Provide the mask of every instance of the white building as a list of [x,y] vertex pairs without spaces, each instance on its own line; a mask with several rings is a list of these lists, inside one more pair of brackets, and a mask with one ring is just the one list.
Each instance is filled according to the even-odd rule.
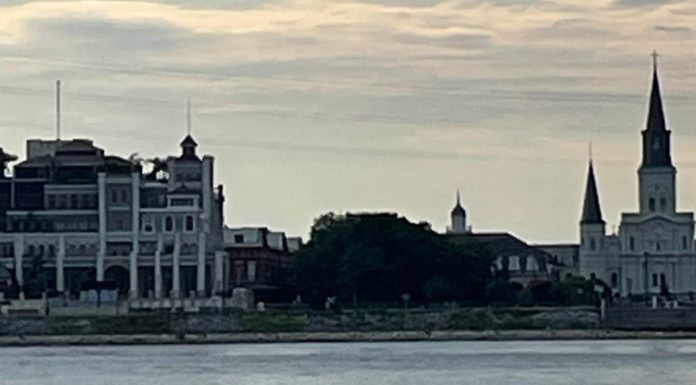
[[655,294],[667,291],[673,294],[684,294],[696,291],[696,253],[694,249],[694,216],[692,212],[678,212],[676,201],[676,169],[672,163],[670,147],[670,132],[666,127],[656,66],[655,64],[646,128],[642,132],[642,163],[638,169],[639,203],[638,212],[622,213],[620,226],[617,234],[607,235],[599,201],[593,166],[590,160],[580,228],[579,272],[587,278],[594,276],[603,281],[623,296],[634,294]]
[[42,280],[49,290],[76,296],[86,285],[107,281],[116,282],[121,293],[130,297],[181,297],[195,290],[200,297],[224,289],[224,246],[222,236],[223,217],[222,210],[224,199],[221,186],[213,187],[213,156],[197,156],[197,144],[189,134],[181,143],[181,154],[155,160],[152,172],[143,172],[140,162],[109,155],[87,139],[59,140],[28,140],[26,160],[16,165],[12,177],[0,176],[0,262],[13,272],[15,285],[22,289],[29,280]]

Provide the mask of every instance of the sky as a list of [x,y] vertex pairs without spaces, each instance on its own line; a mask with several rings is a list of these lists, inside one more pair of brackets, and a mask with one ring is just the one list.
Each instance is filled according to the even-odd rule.
[[653,50],[660,52],[659,66],[678,177],[678,208],[696,210],[696,114],[696,2],[644,0],[313,0],[27,1],[4,0],[0,4],[0,123],[3,149],[24,157],[25,139],[55,137],[55,80],[62,80],[62,137],[89,137],[108,152],[126,157],[134,152],[146,158],[176,153],[186,130],[186,99],[192,99],[192,130],[202,152],[216,157],[215,179],[226,187],[226,223],[231,226],[266,226],[306,238],[313,219],[325,212],[392,211],[445,230],[458,188],[474,231],[509,231],[531,242],[576,242],[590,140],[602,207],[610,232],[618,223],[620,212],[635,210],[641,131],[645,124]]

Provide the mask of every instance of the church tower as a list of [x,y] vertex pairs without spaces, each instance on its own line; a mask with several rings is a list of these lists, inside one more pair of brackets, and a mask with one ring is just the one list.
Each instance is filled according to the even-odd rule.
[[589,254],[598,252],[602,249],[603,243],[603,239],[605,235],[605,222],[603,219],[600,205],[592,160],[590,160],[589,164],[581,219],[580,223],[581,247],[583,252]]
[[466,211],[462,206],[460,200],[460,194],[457,190],[456,200],[456,204],[451,213],[451,224],[448,232],[454,234],[464,234],[469,232],[466,223]]
[[642,132],[642,163],[638,171],[639,183],[639,210],[641,214],[661,213],[665,215],[675,214],[676,208],[676,170],[672,163],[670,145],[670,136],[671,132],[667,130],[661,97],[657,66],[657,54],[653,53],[653,66],[652,83],[646,127]]

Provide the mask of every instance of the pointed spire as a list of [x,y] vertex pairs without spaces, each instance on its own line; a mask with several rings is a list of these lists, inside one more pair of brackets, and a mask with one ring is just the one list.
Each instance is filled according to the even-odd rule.
[[581,224],[604,224],[605,222],[602,217],[593,166],[592,160],[590,158],[588,171],[582,215]]
[[666,127],[660,91],[659,78],[657,70],[657,59],[658,55],[655,50],[652,55],[653,59],[653,74],[648,115],[646,126],[646,130],[658,130],[665,131]]
[[451,213],[452,216],[458,215],[459,216],[466,216],[466,212],[464,208],[463,208],[461,204],[460,193],[459,189],[457,189],[456,196],[456,204]]

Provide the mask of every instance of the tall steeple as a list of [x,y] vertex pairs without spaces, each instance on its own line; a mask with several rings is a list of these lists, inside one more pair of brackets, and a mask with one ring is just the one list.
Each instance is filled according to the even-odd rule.
[[605,224],[605,221],[603,220],[599,201],[592,160],[590,158],[589,165],[583,207],[581,220],[580,224]]
[[653,51],[653,67],[652,86],[650,95],[648,115],[647,114],[646,129],[642,131],[643,141],[643,156],[642,167],[672,167],[671,153],[670,148],[670,136],[671,132],[667,130],[666,125],[660,90],[659,78],[657,70],[657,53]]

